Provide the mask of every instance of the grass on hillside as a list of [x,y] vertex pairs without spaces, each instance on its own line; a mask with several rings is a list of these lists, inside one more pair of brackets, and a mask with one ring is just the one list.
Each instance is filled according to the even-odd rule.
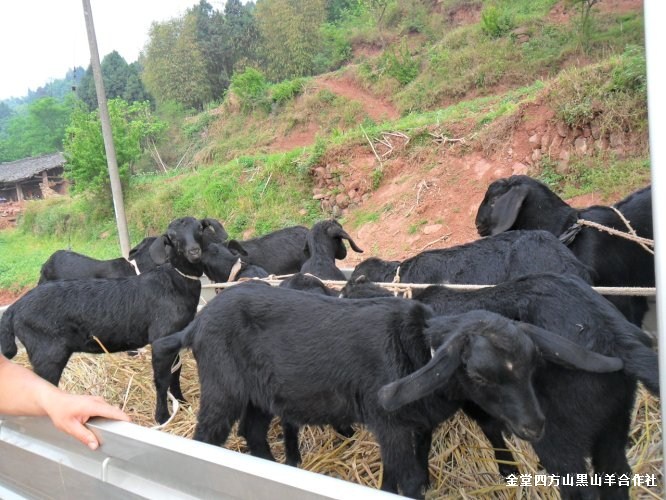
[[[551,99],[557,111],[558,103],[586,102],[601,98],[598,85],[586,83],[591,79],[617,81],[608,112],[611,117],[623,112],[626,126],[644,132],[645,113],[641,112],[644,94],[634,77],[638,66],[634,51],[589,69],[567,71],[561,78],[547,84],[541,81],[500,94],[463,101],[442,109],[421,113],[412,113],[392,122],[378,124],[370,122],[344,129],[335,128],[329,136],[320,136],[312,146],[274,154],[247,154],[246,145],[239,148],[245,153],[226,163],[204,166],[192,171],[135,176],[130,191],[126,195],[126,208],[133,244],[145,236],[161,233],[172,219],[185,216],[220,218],[232,237],[242,238],[244,234],[260,235],[279,228],[297,224],[310,225],[324,216],[317,201],[312,199],[309,171],[328,154],[339,150],[342,157],[349,149],[380,137],[383,132],[402,132],[411,138],[405,155],[414,155],[432,150],[432,131],[453,135],[452,130],[467,135],[467,148],[483,148],[509,134],[523,106],[538,99]],[[119,256],[114,245],[91,243],[115,233],[112,207],[109,201],[103,206],[96,201],[78,197],[29,203],[19,230],[2,236],[11,249],[37,248],[36,257],[16,262],[10,260],[12,251],[0,254],[1,287],[21,287],[37,279],[40,265],[53,250],[69,247],[69,240],[82,243],[73,249],[101,259]],[[542,179],[564,198],[595,191],[606,194],[642,186],[649,182],[649,164],[646,153],[638,157],[615,158],[608,154],[573,159],[566,174],[557,173],[553,159],[545,158],[541,161]],[[355,225],[376,220],[379,214],[361,212],[348,218]],[[314,112],[307,100],[303,109],[293,108],[291,114]],[[252,137],[252,127],[246,127]],[[382,180],[378,174],[376,184]]]
[[102,259],[108,259],[121,256],[116,232],[110,233],[103,239],[89,240],[78,238],[71,240],[66,238],[37,236],[25,233],[16,229],[7,229],[0,232],[0,276],[0,288],[16,293],[26,288],[36,285],[41,267],[51,254],[57,250],[64,249],[69,249]]
[[[580,66],[621,53],[627,45],[643,45],[644,35],[640,12],[618,15],[593,12],[591,38],[583,45],[581,41],[578,10],[571,9],[569,22],[549,20],[548,15],[557,0],[523,1],[503,0],[482,5],[482,23],[457,26],[443,25],[436,36],[424,43],[414,43],[406,54],[404,38],[399,37],[381,54],[363,59],[358,67],[352,69],[362,81],[375,92],[390,97],[403,113],[428,110],[470,95],[482,95],[492,93],[497,86],[513,88],[526,85],[538,79],[552,78],[561,70],[572,65]],[[507,28],[494,36],[485,30],[484,15],[492,9]],[[460,8],[461,1],[449,2],[449,10]],[[517,38],[516,29],[528,37],[527,41]]]
[[[137,244],[143,237],[163,232],[171,220],[182,216],[213,217],[222,220],[231,237],[241,239],[247,230],[252,235],[259,235],[284,227],[299,224],[309,226],[324,216],[317,202],[312,199],[307,173],[317,154],[316,144],[309,155],[297,150],[287,153],[239,158],[226,164],[203,167],[194,172],[138,176],[133,181],[133,187],[125,196],[127,217],[132,243]],[[36,283],[41,266],[54,250],[67,248],[100,259],[120,257],[110,200],[105,210],[98,206],[99,198],[89,200],[82,197],[75,197],[28,203],[19,230],[0,231],[0,288],[18,290]]]

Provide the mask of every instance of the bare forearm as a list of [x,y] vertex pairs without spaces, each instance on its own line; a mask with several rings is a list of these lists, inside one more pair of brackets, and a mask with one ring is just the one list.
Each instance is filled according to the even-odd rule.
[[2,357],[0,361],[0,414],[27,415],[34,416],[47,414],[48,399],[58,395],[60,391],[51,384],[24,367],[8,361]]
[[92,417],[99,416],[128,421],[129,417],[119,409],[107,403],[100,397],[72,395],[60,390],[28,369],[15,364],[0,355],[0,414],[23,415],[33,416],[46,415],[50,417],[54,425],[59,429],[71,435],[92,449],[96,449],[99,444],[95,435],[83,425]]

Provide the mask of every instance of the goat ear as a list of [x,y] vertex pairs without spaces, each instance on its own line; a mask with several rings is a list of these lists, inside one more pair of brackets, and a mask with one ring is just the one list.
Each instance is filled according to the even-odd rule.
[[230,251],[236,255],[238,255],[247,256],[248,254],[246,250],[243,247],[237,240],[231,240],[227,241],[227,247]]
[[466,335],[459,332],[438,348],[433,357],[429,362],[418,370],[403,378],[383,386],[378,392],[378,400],[382,407],[388,411],[395,411],[403,406],[426,396],[444,385],[460,365],[462,348],[465,342]]
[[490,215],[491,223],[491,236],[508,230],[514,224],[522,206],[522,204],[529,192],[529,187],[525,185],[518,185],[513,187],[507,192],[496,199]]
[[222,225],[218,220],[211,218],[205,218],[200,221],[203,228],[206,230],[212,231],[221,241],[225,241],[228,239],[228,235]]
[[160,265],[165,263],[169,259],[171,252],[172,245],[167,235],[163,235],[156,238],[149,248],[149,253],[152,259],[156,264]]
[[584,348],[584,347],[561,336],[530,324],[517,322],[518,327],[528,334],[540,350],[543,357],[552,362],[571,368],[598,373],[602,373],[618,371],[623,368],[623,361],[619,358],[606,356]]
[[363,250],[359,247],[342,227],[336,224],[329,227],[327,231],[329,237],[336,238],[340,238],[340,243],[337,248],[335,257],[339,260],[346,258],[347,252],[345,247],[341,240],[342,239],[346,239],[349,243],[350,247],[357,253],[363,253]]

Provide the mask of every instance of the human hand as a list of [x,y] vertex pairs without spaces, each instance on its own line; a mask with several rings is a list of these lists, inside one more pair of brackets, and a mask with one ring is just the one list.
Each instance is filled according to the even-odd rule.
[[103,398],[95,396],[73,395],[57,390],[48,395],[44,401],[44,409],[56,428],[71,435],[93,450],[98,448],[99,442],[95,434],[83,425],[92,417],[99,416],[124,421],[130,421],[129,417],[120,409],[107,403]]

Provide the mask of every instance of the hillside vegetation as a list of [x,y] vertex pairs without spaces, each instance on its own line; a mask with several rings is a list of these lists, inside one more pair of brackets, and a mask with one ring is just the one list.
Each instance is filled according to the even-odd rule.
[[[650,182],[642,2],[638,0],[361,0],[263,0],[255,11],[236,0],[227,0],[235,19],[245,35],[256,29],[287,30],[282,43],[248,44],[245,53],[230,45],[222,67],[205,67],[189,85],[172,85],[188,58],[156,54],[147,79],[147,88],[155,94],[155,133],[143,155],[126,164],[125,202],[132,243],[162,231],[175,216],[219,217],[232,238],[247,238],[294,224],[310,225],[323,218],[337,217],[365,253],[349,255],[342,265],[351,266],[369,256],[400,259],[429,248],[447,247],[477,239],[474,217],[490,181],[517,173],[539,178],[574,206],[611,203]],[[26,203],[17,228],[0,230],[0,304],[7,303],[36,283],[40,266],[55,249],[68,248],[103,259],[120,255],[109,192],[77,185],[76,195]],[[513,488],[499,478],[492,449],[471,420],[459,415],[440,426],[430,454],[431,487],[425,498],[559,499],[556,487]],[[124,408],[138,425],[153,426],[154,393],[147,353],[130,359],[122,355],[74,355],[60,385],[73,392],[93,392]],[[308,426],[301,432],[302,468],[379,488],[383,473],[376,440],[361,426],[353,439],[343,439],[326,430]],[[631,499],[663,498],[661,425],[658,400],[640,389],[633,412],[628,458],[633,474],[656,476],[657,487],[632,486]],[[195,361],[186,353],[182,383],[189,402],[164,431],[191,438],[200,396]],[[190,15],[155,28],[157,38],[181,29],[184,53],[209,26],[195,23]],[[542,474],[543,470],[528,443],[512,438],[508,442],[524,473]],[[274,455],[282,461],[281,428],[274,424],[269,438]],[[245,441],[233,434],[226,447],[247,453]],[[309,7],[278,17],[272,8],[300,5]],[[316,22],[319,30],[288,30],[298,22]],[[77,164],[85,168],[94,154],[89,148]],[[306,34],[319,42],[314,46],[300,44]],[[94,113],[78,118],[94,126]],[[586,19],[580,8],[595,3]],[[313,14],[326,7],[326,21]],[[251,12],[265,20],[252,25]],[[276,51],[273,60],[264,58],[268,49]],[[196,12],[211,12],[202,1]],[[221,48],[202,48],[200,56]],[[177,99],[190,100],[194,111]]]
[[[591,15],[592,25],[584,30],[580,23],[578,2],[448,0],[432,2],[412,0],[407,2],[388,2],[382,18],[371,8],[353,10],[326,28],[330,39],[349,47],[348,62],[335,72],[272,83],[261,70],[249,68],[234,74],[223,103],[208,105],[203,112],[184,116],[175,106],[158,107],[158,115],[170,125],[156,145],[167,171],[154,172],[150,154],[135,164],[125,196],[132,243],[163,230],[172,218],[185,215],[218,217],[234,238],[258,235],[287,225],[306,224],[334,214],[343,220],[372,254],[407,255],[436,239],[439,247],[474,239],[473,216],[487,184],[495,178],[519,172],[539,176],[565,197],[592,195],[594,201],[613,200],[649,182],[645,72],[641,3],[628,1],[600,2]],[[99,257],[118,255],[112,206],[92,192],[69,197],[28,203],[18,229],[0,232],[1,244],[13,250],[0,255],[0,288],[19,290],[36,282],[40,264],[53,249],[67,247]]]

